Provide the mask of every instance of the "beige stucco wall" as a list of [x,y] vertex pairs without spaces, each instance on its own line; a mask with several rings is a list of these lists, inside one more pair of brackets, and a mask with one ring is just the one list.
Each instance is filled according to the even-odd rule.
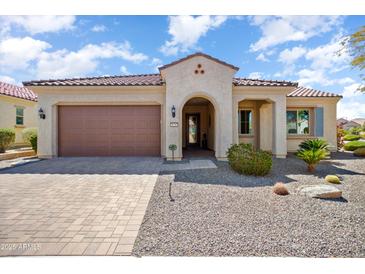
[[[38,127],[37,108],[37,102],[30,101],[17,98],[9,96],[0,95],[0,128],[10,128],[14,129],[16,134],[15,145],[25,144],[22,137],[22,130],[29,127]],[[16,107],[18,106],[24,108],[24,126],[16,125]]]
[[[196,97],[201,97],[209,100],[214,107],[215,115],[214,123],[215,135],[214,147],[215,155],[218,159],[225,159],[227,150],[232,142],[232,79],[236,71],[231,68],[201,56],[197,56],[160,71],[166,83],[166,122],[165,126],[166,134],[166,149],[168,158],[172,157],[171,152],[167,149],[170,144],[176,144],[178,148],[175,155],[176,158],[182,158],[182,146],[183,142],[182,133],[182,111],[185,104],[189,99]],[[204,74],[195,74],[194,72],[197,68],[197,64],[201,64]],[[176,118],[171,117],[171,109],[174,105],[176,109]],[[170,127],[170,122],[179,122],[179,127]]]
[[[312,109],[310,113],[310,122],[313,129],[315,125],[314,122],[314,113],[313,108],[319,107],[323,107],[324,117],[323,116],[324,123],[323,138],[326,139],[329,144],[332,151],[336,151],[337,149],[336,119],[337,115],[337,103],[340,98],[287,98],[287,104],[288,108],[296,107],[303,108],[307,108]],[[304,140],[310,138],[315,138],[314,134],[315,133],[311,132],[311,136],[301,137],[293,137],[289,136],[287,141],[288,145],[288,151],[293,152],[297,150],[300,143]]]
[[[38,155],[43,158],[47,158],[57,156],[58,152],[57,127],[57,105],[139,105],[161,105],[161,125],[165,124],[164,99],[164,87],[147,87],[142,88],[124,87],[38,87],[34,87],[33,90],[38,93],[38,104],[44,111],[46,115],[46,119],[39,121]],[[165,144],[165,136],[163,126],[161,126],[161,144]],[[161,145],[161,155],[165,156],[165,146]]]

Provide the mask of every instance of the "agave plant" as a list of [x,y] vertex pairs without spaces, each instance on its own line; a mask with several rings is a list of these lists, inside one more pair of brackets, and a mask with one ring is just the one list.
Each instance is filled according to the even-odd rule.
[[329,154],[328,149],[328,143],[325,141],[321,139],[310,139],[312,140],[307,140],[302,142],[299,146],[299,150],[297,151],[296,156],[301,159],[305,162],[307,163],[308,170],[309,172],[313,172],[315,170],[315,166]]

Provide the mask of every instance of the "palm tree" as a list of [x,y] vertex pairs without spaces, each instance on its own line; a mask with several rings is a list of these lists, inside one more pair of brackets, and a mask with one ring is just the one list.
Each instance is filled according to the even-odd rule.
[[318,163],[329,155],[328,148],[328,143],[325,141],[321,139],[310,139],[312,140],[307,140],[302,142],[299,146],[299,150],[297,151],[296,156],[301,159],[305,162],[307,163],[308,171],[310,172],[314,172],[315,168],[315,167]]

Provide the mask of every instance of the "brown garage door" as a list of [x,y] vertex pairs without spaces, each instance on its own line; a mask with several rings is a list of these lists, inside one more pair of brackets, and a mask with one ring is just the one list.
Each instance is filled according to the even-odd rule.
[[58,106],[58,152],[59,156],[160,156],[160,106]]

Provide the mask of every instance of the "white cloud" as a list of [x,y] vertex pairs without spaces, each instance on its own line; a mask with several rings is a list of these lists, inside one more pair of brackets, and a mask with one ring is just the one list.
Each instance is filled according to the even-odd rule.
[[130,73],[127,68],[126,66],[122,66],[121,65],[120,70],[123,75],[129,75]]
[[356,118],[361,117],[365,117],[365,102],[351,100],[349,101],[344,100],[340,100],[337,105],[337,117],[343,117],[350,120]]
[[17,84],[16,80],[14,78],[4,75],[0,75],[0,82],[3,82],[11,84]]
[[299,80],[296,81],[298,81],[300,85],[306,85],[312,83],[317,83],[323,86],[328,86],[338,84],[349,84],[354,82],[352,78],[347,77],[341,78],[330,78],[326,75],[326,71],[322,69],[321,70],[303,69],[298,72]]
[[119,44],[111,42],[98,45],[93,44],[89,44],[77,51],[69,51],[65,49],[52,52],[43,52],[41,55],[37,64],[37,78],[50,78],[73,77],[83,76],[95,70],[97,67],[101,59],[118,58],[136,63],[139,63],[148,59],[148,57],[141,53],[134,53],[130,44],[127,40],[126,42]]
[[52,46],[46,42],[40,40],[36,40],[30,37],[25,37],[23,38],[11,38],[4,40],[0,42],[0,70],[6,70],[25,69],[29,66],[29,62],[39,58],[40,54],[45,50]]
[[186,52],[190,50],[195,48],[197,43],[199,39],[203,36],[210,30],[217,28],[223,24],[227,20],[227,16],[169,16],[169,26],[168,33],[172,36],[170,41],[165,41],[164,45],[159,50],[166,55],[175,55],[179,52]]
[[329,31],[335,26],[339,24],[342,20],[340,16],[255,16],[250,18],[250,24],[258,27],[261,29],[262,35],[260,39],[255,43],[250,45],[250,49],[253,51],[258,51],[291,41],[305,41],[310,38]]
[[91,31],[96,32],[105,32],[107,29],[105,25],[96,25],[92,27]]
[[264,62],[268,62],[269,61],[266,57],[264,53],[260,53],[256,58],[256,60]]
[[2,16],[0,19],[0,24],[8,28],[12,26],[17,26],[22,28],[28,32],[32,34],[42,33],[49,32],[57,32],[63,30],[68,30],[73,29],[76,18],[75,16],[54,16],[52,15],[40,16]]
[[344,87],[342,94],[344,98],[346,98],[358,96],[362,96],[363,94],[362,92],[357,89],[361,86],[360,85],[359,83],[354,83],[354,84]]
[[161,59],[157,58],[153,58],[150,64],[150,66],[151,66],[155,69],[153,70],[157,72],[159,71],[158,68],[164,65],[163,64],[163,63]]
[[263,74],[260,72],[253,72],[249,74],[248,77],[248,78],[253,79],[261,79],[263,78]]
[[294,47],[291,49],[286,49],[280,52],[278,61],[279,61],[286,64],[290,64],[294,63],[297,59],[301,58],[306,53],[306,49],[300,46],[298,47]]

